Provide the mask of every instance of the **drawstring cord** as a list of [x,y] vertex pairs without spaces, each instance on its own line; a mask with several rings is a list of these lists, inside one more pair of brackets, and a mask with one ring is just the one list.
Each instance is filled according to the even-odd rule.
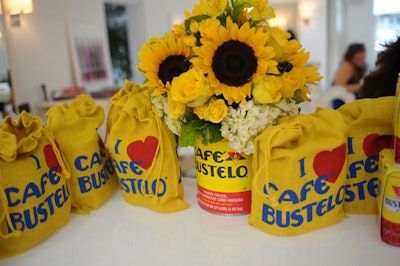
[[[156,165],[163,165],[164,159],[164,153],[160,152],[162,145],[163,147],[162,141],[161,124],[162,122],[156,111],[154,106],[152,106],[152,116],[156,121],[158,134],[157,135],[158,142],[153,162],[150,168],[149,169],[149,173],[150,171],[151,173],[155,166],[155,161],[158,155],[159,157],[160,155],[160,162]],[[149,198],[153,198],[153,200],[152,204],[155,205],[157,204],[159,199],[158,194],[160,187],[160,180],[162,171],[162,167],[158,167],[158,172],[156,176],[154,194],[145,194],[145,197]],[[144,191],[145,182],[142,182],[142,185],[141,190]]]
[[[275,208],[279,204],[276,196],[274,194],[273,190],[269,190],[269,176],[268,171],[271,158],[271,153],[272,147],[267,148],[265,144],[261,149],[264,148],[264,152],[265,156],[264,160],[260,164],[257,160],[256,154],[260,154],[260,152],[256,151],[253,156],[253,165],[254,165],[253,169],[257,169],[254,173],[253,179],[253,190],[255,190],[254,188],[262,188],[261,193],[267,198]],[[269,134],[268,140],[262,143],[267,143],[271,144],[274,137],[280,132],[275,130],[274,134]],[[265,187],[260,185],[265,184]],[[255,165],[256,162],[259,165]]]
[[71,173],[68,163],[66,163],[65,159],[62,154],[62,152],[58,146],[56,144],[56,140],[53,133],[50,130],[43,122],[43,131],[45,135],[48,139],[51,144],[58,162],[59,163],[62,170],[62,172],[67,180],[70,179],[71,175],[70,173]]
[[[3,187],[0,182],[0,213],[4,213],[1,218],[6,220],[10,233],[6,234],[0,230],[0,236],[4,238],[18,237],[21,236],[22,232],[21,230],[15,228],[13,224],[11,219],[7,202],[8,201]],[[42,122],[44,136],[45,134],[52,146],[54,150],[54,154],[55,154],[63,172],[67,179],[69,179],[70,175],[69,169],[62,156],[61,152],[55,143],[55,138],[53,136]],[[0,170],[0,181],[2,177]]]

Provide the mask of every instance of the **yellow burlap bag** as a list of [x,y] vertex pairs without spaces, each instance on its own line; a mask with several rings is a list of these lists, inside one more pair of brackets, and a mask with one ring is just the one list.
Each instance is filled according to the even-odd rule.
[[115,94],[113,96],[110,101],[109,111],[108,111],[106,123],[106,132],[108,136],[110,129],[110,128],[113,123],[117,120],[121,111],[127,100],[128,100],[132,93],[135,93],[139,88],[139,87],[136,83],[125,80],[124,83],[123,87]]
[[346,134],[347,126],[339,112],[331,109],[322,109],[313,114],[281,118],[278,125],[267,128],[255,139],[255,151],[252,164],[254,176],[252,188],[252,205],[248,223],[264,231],[275,235],[288,236],[296,235],[337,223],[345,216],[342,206],[345,193],[346,169]]
[[393,122],[397,101],[396,96],[390,96],[373,99],[361,99],[341,106],[338,110],[343,116],[345,121],[349,126],[348,141],[347,166],[348,170],[347,177],[347,188],[344,206],[345,211],[349,213],[362,214],[374,214],[377,212],[376,199],[378,191],[378,184],[379,152],[383,149],[393,147]]
[[70,185],[72,202],[72,212],[82,214],[88,214],[93,210],[97,209],[109,199],[118,189],[118,180],[112,162],[111,157],[97,131],[104,121],[104,111],[102,107],[97,105],[89,95],[82,94],[68,104],[64,103],[50,108],[46,114],[48,118],[48,127],[52,130],[60,145],[71,171],[71,181]]
[[[150,90],[134,85],[128,96],[121,98],[124,104],[116,103],[117,106],[122,106],[122,109],[112,109],[114,119],[109,120],[109,132],[107,138],[107,146],[113,158],[114,165],[117,173],[120,184],[120,189],[125,201],[133,205],[146,207],[161,212],[172,212],[181,210],[187,208],[189,205],[183,201],[184,192],[180,174],[180,165],[176,150],[176,142],[173,134],[163,122],[162,122],[151,103]],[[133,85],[125,83],[125,85]]]
[[68,182],[70,176],[68,168],[64,161],[58,146],[51,132],[44,125],[44,121],[23,111],[15,122],[9,115],[0,125],[0,258],[15,255],[22,252],[44,240],[69,220],[71,204]]

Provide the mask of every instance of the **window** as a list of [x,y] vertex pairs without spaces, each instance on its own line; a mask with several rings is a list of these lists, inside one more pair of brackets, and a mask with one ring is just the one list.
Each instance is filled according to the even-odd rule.
[[122,86],[125,79],[132,80],[133,78],[133,74],[131,66],[130,54],[129,50],[128,29],[128,15],[126,6],[119,4],[105,3],[105,7],[107,26],[109,44],[113,73],[114,80],[117,85]]
[[383,49],[382,44],[397,40],[397,38],[400,34],[400,1],[396,0],[374,0],[373,12],[376,17],[375,47],[375,50],[379,52]]

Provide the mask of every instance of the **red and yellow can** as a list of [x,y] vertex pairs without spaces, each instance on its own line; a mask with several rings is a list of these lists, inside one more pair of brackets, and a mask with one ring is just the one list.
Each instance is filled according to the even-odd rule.
[[198,190],[197,196],[200,207],[210,212],[227,215],[237,215],[250,213],[251,207],[252,161],[252,155],[248,155],[243,153],[234,152],[228,145],[227,139],[216,143],[205,145],[198,142],[195,148],[196,175]]
[[393,149],[385,149],[380,152],[379,171],[378,178],[379,176],[380,185],[379,194],[377,200],[379,215],[380,229],[381,239],[391,245],[400,246],[400,168],[396,167],[393,162],[394,153]]

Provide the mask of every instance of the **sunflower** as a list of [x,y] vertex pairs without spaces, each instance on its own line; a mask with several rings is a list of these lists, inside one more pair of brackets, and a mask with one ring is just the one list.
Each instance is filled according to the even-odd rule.
[[309,84],[314,84],[321,79],[317,67],[308,65],[309,54],[297,40],[290,40],[290,33],[276,27],[271,27],[268,20],[275,16],[273,8],[268,4],[269,0],[200,0],[194,6],[191,12],[185,11],[185,22],[173,25],[173,29],[162,37],[154,37],[144,44],[139,53],[139,71],[145,75],[147,81],[142,85],[154,87],[152,102],[159,115],[174,134],[179,135],[179,146],[195,146],[199,140],[205,145],[217,142],[224,138],[228,139],[230,147],[236,151],[248,154],[255,152],[254,139],[266,127],[274,125],[280,117],[299,114],[299,103],[310,100]]
[[147,80],[145,84],[147,86],[153,86],[157,88],[153,95],[161,94],[169,90],[170,85],[174,77],[176,77],[190,69],[191,63],[187,60],[191,53],[190,48],[185,45],[182,38],[177,38],[173,31],[171,31],[163,36],[162,38],[154,37],[144,44],[138,54],[140,63],[138,65],[138,70],[143,73]]
[[212,31],[208,30],[208,33],[213,32],[213,34],[208,34],[207,38],[201,38],[201,46],[192,48],[197,56],[191,59],[192,64],[201,68],[207,74],[216,95],[222,95],[228,104],[246,102],[247,98],[251,97],[251,83],[253,79],[258,79],[260,75],[271,74],[279,74],[276,61],[272,59],[275,55],[274,48],[270,46],[265,46],[269,35],[262,31],[255,28],[251,28],[248,22],[239,27],[236,23],[235,25],[229,17],[227,17],[226,27],[214,24]]

